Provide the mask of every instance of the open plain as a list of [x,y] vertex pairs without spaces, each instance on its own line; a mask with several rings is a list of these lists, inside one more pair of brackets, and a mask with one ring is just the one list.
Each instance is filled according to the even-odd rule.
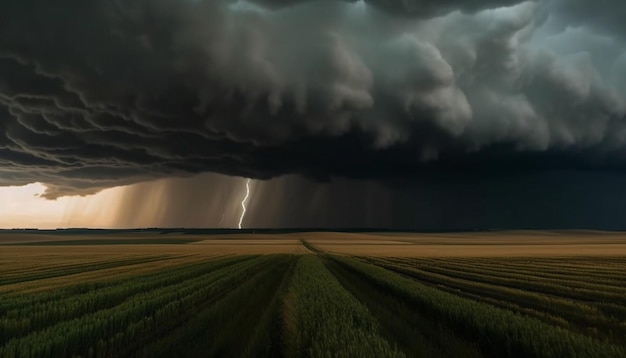
[[0,231],[0,357],[84,356],[89,357],[125,356],[314,357],[326,356],[359,357],[626,357],[626,235],[621,233],[581,231],[433,233],[261,232],[199,234],[186,232],[96,231],[87,230],[66,232]]

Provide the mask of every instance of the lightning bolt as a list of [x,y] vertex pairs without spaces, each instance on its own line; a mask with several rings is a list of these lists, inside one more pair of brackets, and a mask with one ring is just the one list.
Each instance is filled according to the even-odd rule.
[[238,226],[239,229],[242,229],[242,223],[246,213],[246,204],[249,197],[250,191],[250,183],[251,179],[247,179],[246,182],[246,194],[241,203],[242,211]]

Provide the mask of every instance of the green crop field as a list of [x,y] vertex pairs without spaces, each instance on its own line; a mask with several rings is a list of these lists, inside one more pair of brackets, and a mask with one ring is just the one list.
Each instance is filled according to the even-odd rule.
[[45,245],[37,250],[12,246],[10,254],[0,255],[0,357],[187,357],[191,356],[236,357],[626,357],[626,256],[410,257],[334,255],[304,240],[295,252],[252,254],[200,250],[214,246],[185,244],[186,250],[169,249],[183,244],[164,245],[142,253],[138,244],[131,247],[138,252],[129,254],[127,245],[89,249]]

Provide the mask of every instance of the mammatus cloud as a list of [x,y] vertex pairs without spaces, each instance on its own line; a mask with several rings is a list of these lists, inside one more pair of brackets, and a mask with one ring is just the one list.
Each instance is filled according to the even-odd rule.
[[505,170],[598,168],[624,170],[626,137],[626,29],[617,14],[626,13],[626,6],[617,0],[591,6],[583,0],[509,1],[478,0],[470,1],[294,1],[88,0],[78,5],[68,0],[46,1],[26,0],[0,3],[0,185],[18,185],[38,181],[49,185],[45,197],[92,193],[106,187],[164,177],[213,172],[259,178],[295,173],[323,179],[335,175],[354,177],[405,177],[458,169],[497,171]]

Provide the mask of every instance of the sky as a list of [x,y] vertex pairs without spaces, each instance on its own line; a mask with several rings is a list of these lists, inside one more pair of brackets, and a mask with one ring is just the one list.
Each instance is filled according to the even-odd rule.
[[252,178],[245,227],[378,227],[418,230],[449,230],[506,228],[626,228],[626,194],[621,184],[626,178],[626,27],[626,3],[619,0],[497,0],[369,0],[365,1],[249,0],[130,0],[46,1],[25,0],[0,4],[0,227],[237,227],[247,178]]

